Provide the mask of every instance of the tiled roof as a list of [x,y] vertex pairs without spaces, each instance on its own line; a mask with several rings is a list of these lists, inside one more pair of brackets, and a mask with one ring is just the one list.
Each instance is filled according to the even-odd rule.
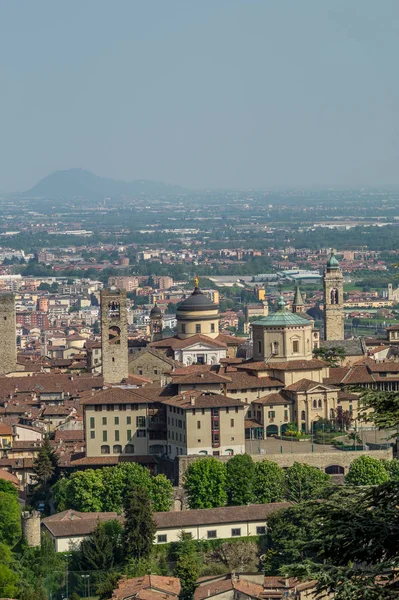
[[84,430],[56,430],[54,440],[55,442],[59,442],[64,441],[64,442],[75,441],[84,441],[85,437]]
[[111,404],[128,404],[147,403],[152,401],[144,397],[135,390],[117,387],[113,387],[97,392],[95,392],[91,395],[81,400],[81,404],[86,406],[90,405]]
[[362,338],[355,338],[353,339],[347,339],[335,341],[335,340],[322,341],[320,346],[328,349],[331,348],[344,348],[346,356],[364,356],[366,353],[366,347],[364,343]]
[[211,371],[206,372],[190,374],[184,376],[172,377],[173,383],[181,384],[185,385],[190,384],[208,384],[217,383],[221,384],[226,383],[231,381],[230,377],[223,376]]
[[217,336],[216,340],[225,344],[228,346],[238,346],[242,344],[245,339],[221,333]]
[[350,367],[336,367],[334,368],[330,368],[329,373],[329,377],[325,378],[324,379],[323,381],[328,384],[334,385],[335,384],[340,384],[344,378],[348,373],[350,369]]
[[189,390],[177,395],[163,400],[163,403],[167,405],[179,407],[183,409],[230,407],[235,407],[237,406],[244,407],[244,404],[240,400],[227,397],[221,394],[209,393],[198,390]]
[[118,581],[118,586],[114,591],[111,600],[127,600],[133,598],[144,600],[160,598],[160,600],[170,600],[179,596],[181,589],[180,580],[176,577],[152,575],[145,575],[145,576],[127,579],[125,577]]
[[318,387],[321,387],[328,390],[333,390],[337,389],[330,385],[325,383],[318,382],[304,378],[286,387],[285,389],[290,391],[299,392],[306,392]]
[[12,434],[12,430],[11,426],[7,425],[3,423],[0,423],[0,435],[4,435],[11,436]]
[[227,390],[259,389],[276,388],[283,388],[284,384],[279,380],[275,378],[269,377],[258,377],[254,375],[251,375],[245,372],[233,372],[227,374],[231,381],[232,382],[227,384]]
[[252,402],[256,402],[255,403],[267,406],[282,405],[288,405],[293,403],[293,400],[286,397],[283,392],[278,392],[276,393],[272,393],[257,399]]
[[226,343],[217,339],[213,339],[205,335],[200,334],[196,334],[185,339],[180,339],[176,337],[164,338],[166,339],[150,343],[150,347],[161,348],[183,349],[192,345],[201,343],[209,347],[222,348],[226,348]]
[[325,362],[320,360],[314,359],[309,360],[295,360],[284,362],[269,363],[268,368],[270,369],[287,371],[304,370],[310,370],[321,369],[326,367],[329,365]]

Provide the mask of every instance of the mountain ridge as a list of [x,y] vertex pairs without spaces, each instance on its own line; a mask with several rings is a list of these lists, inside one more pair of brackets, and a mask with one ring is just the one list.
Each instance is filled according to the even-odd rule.
[[87,170],[76,168],[71,169],[55,171],[42,179],[30,189],[20,194],[21,197],[30,197],[56,199],[86,199],[94,201],[99,201],[107,197],[113,198],[141,194],[149,194],[168,195],[184,192],[181,186],[149,180],[142,180],[124,181],[98,176]]

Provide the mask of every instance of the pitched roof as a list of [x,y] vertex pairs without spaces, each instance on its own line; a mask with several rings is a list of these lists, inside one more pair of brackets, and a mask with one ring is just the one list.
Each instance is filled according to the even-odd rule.
[[306,392],[314,389],[320,387],[333,391],[337,389],[331,385],[324,383],[317,382],[306,378],[304,378],[290,385],[285,388],[287,390],[297,392]]
[[118,586],[114,591],[111,600],[127,600],[131,598],[135,598],[143,600],[149,600],[159,598],[162,600],[170,600],[179,596],[181,589],[180,580],[176,577],[152,575],[145,575],[141,577],[129,578],[124,577],[118,582]]
[[304,370],[310,370],[321,369],[326,367],[329,365],[325,362],[320,360],[314,359],[309,360],[294,360],[285,362],[269,363],[268,368],[270,369],[287,371]]
[[13,435],[12,434],[12,427],[10,426],[0,422],[0,435],[9,436]]
[[283,388],[284,384],[278,379],[271,377],[259,377],[242,371],[240,372],[229,372],[228,377],[230,378],[231,382],[227,384],[227,390],[257,389],[278,388]]
[[306,326],[310,326],[311,322],[307,319],[302,316],[298,313],[292,313],[285,310],[281,311],[278,311],[251,323],[254,326],[275,327]]
[[293,400],[285,396],[283,392],[278,392],[274,393],[268,394],[264,396],[253,401],[255,403],[268,406],[281,405],[288,405],[293,403]]
[[362,338],[353,338],[355,339],[333,340],[327,340],[321,342],[321,346],[328,349],[333,348],[343,348],[345,352],[346,356],[364,356],[367,350]]
[[86,406],[90,405],[109,404],[134,404],[151,402],[152,401],[143,396],[135,390],[118,387],[111,387],[98,392],[95,392],[81,400],[80,404]]
[[237,399],[233,399],[220,394],[204,392],[199,390],[188,390],[172,397],[164,399],[163,403],[167,405],[179,407],[183,409],[187,409],[221,407],[234,407],[239,406],[243,408],[244,406],[243,402]]
[[150,347],[161,348],[171,348],[174,350],[179,349],[183,349],[190,346],[201,343],[209,347],[222,348],[226,348],[227,344],[223,341],[219,341],[217,338],[213,339],[205,335],[201,334],[197,334],[184,339],[180,339],[174,336],[175,337],[166,338],[163,340],[151,342]]
[[211,371],[204,371],[206,372],[195,373],[184,376],[179,375],[178,377],[174,377],[174,373],[172,376],[173,383],[181,384],[185,385],[190,384],[204,384],[202,385],[217,383],[221,384],[226,383],[231,381],[230,377],[223,376]]

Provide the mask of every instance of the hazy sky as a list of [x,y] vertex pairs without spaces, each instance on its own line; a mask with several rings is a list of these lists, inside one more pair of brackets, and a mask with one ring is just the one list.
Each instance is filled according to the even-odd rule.
[[257,187],[323,184],[399,184],[399,0],[20,0],[16,2],[1,0],[0,11],[0,191],[25,190],[53,170],[81,167],[101,175],[124,179],[147,178],[196,187]]

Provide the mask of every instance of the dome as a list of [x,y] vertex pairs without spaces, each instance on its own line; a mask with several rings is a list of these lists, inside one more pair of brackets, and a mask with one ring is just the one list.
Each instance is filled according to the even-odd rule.
[[284,311],[286,306],[285,300],[284,299],[282,295],[280,295],[277,303],[278,309],[278,311]]
[[202,293],[198,287],[196,287],[191,295],[186,299],[182,303],[178,308],[176,312],[190,312],[218,310],[218,305],[212,302],[208,296]]
[[162,316],[162,314],[160,308],[155,304],[153,308],[151,309],[150,314],[150,318],[158,318]]
[[335,269],[339,268],[339,263],[336,257],[334,252],[332,252],[330,257],[327,263],[327,268],[331,268]]

